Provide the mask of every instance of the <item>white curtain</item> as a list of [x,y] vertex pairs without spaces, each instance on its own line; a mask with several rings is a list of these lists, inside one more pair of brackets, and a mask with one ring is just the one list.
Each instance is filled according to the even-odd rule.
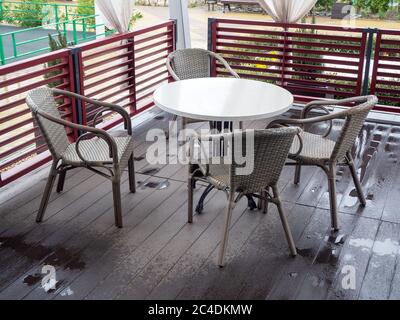
[[258,0],[262,8],[272,17],[275,22],[288,23],[295,23],[302,19],[316,4],[317,0]]
[[123,33],[129,31],[129,23],[134,10],[134,6],[135,0],[96,0],[96,3],[104,18],[106,25],[112,29],[116,29],[119,33]]

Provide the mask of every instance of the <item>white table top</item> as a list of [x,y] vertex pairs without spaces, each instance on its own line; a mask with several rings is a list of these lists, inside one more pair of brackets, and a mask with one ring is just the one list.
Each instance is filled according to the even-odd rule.
[[195,79],[183,80],[165,84],[156,90],[153,97],[156,105],[163,110],[176,115],[191,118],[202,120],[217,121],[237,121],[263,119],[270,118],[281,114],[287,111],[293,105],[293,97],[291,93],[284,89],[275,85],[253,80],[230,78],[199,78]]

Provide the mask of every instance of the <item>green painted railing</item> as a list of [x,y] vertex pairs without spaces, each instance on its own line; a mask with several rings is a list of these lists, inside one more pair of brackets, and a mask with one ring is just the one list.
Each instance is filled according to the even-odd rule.
[[[93,6],[81,6],[73,3],[69,4],[46,3],[7,1],[0,0],[0,23],[13,24],[21,25],[21,21],[37,24],[38,26],[34,27],[30,27],[6,33],[0,34],[0,66],[19,58],[29,56],[48,51],[50,49],[49,45],[39,44],[48,39],[48,35],[35,36],[33,31],[46,30],[53,37],[58,37],[59,32],[63,34],[69,44],[76,44],[90,40],[96,39],[97,37],[110,34],[114,32],[113,30],[96,34],[97,29],[105,26],[102,24],[96,24],[95,10]],[[25,19],[14,16],[28,11],[26,10],[21,10],[21,4],[28,5],[37,5],[40,9],[35,12],[40,14],[43,19],[39,20]],[[37,43],[37,47],[33,50],[27,50],[27,45],[31,45]],[[80,9],[94,13],[92,14],[85,14]],[[29,37],[25,36],[30,33]],[[8,47],[7,53],[6,46]]]
[[[90,16],[94,15],[95,11],[94,6],[83,6],[75,4],[42,3],[25,2],[23,3],[15,1],[6,1],[0,0],[0,20],[6,21],[8,23],[18,22],[23,21],[36,23],[41,24],[44,22],[47,23],[58,23],[62,21]],[[39,20],[32,19],[16,18],[14,14],[28,13],[28,10],[18,9],[23,5],[34,5],[40,7],[40,10],[33,10],[34,13],[42,14],[43,19]],[[78,8],[83,9],[87,9],[90,13],[86,14],[78,13]],[[29,12],[33,12],[30,9]]]
[[[114,33],[116,30],[109,30],[96,34],[96,29],[100,27],[104,27],[104,24],[95,24],[87,22],[95,20],[95,15],[70,20],[66,20],[48,24],[38,27],[23,29],[7,33],[0,34],[0,64],[3,65],[9,62],[22,57],[30,56],[51,50],[49,44],[30,51],[23,50],[23,45],[31,44],[47,40],[49,34],[57,39],[59,32],[62,33],[70,45],[75,45],[79,43],[95,39],[98,37],[108,35]],[[27,40],[19,40],[23,34],[36,32],[34,30],[44,30],[48,31],[48,34]],[[5,46],[12,46],[12,53],[7,55],[5,51]]]

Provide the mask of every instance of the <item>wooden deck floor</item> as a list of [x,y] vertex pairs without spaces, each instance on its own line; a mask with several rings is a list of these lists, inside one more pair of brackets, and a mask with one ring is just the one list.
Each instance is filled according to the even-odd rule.
[[[400,265],[399,254],[400,218],[400,127],[383,124],[366,123],[354,154],[368,199],[366,208],[360,208],[347,169],[338,171],[338,200],[340,204],[340,221],[342,228],[337,234],[331,234],[329,228],[329,207],[326,178],[321,170],[313,168],[304,168],[301,183],[297,186],[292,184],[293,168],[285,168],[279,184],[299,253],[295,259],[290,257],[277,213],[272,204],[267,215],[247,209],[245,200],[239,203],[234,212],[225,269],[216,267],[216,256],[221,232],[225,194],[214,192],[208,197],[203,214],[195,216],[193,225],[186,224],[186,167],[182,165],[149,166],[143,156],[149,143],[144,141],[147,129],[154,127],[166,127],[167,117],[155,110],[135,121],[137,179],[140,183],[136,194],[129,194],[126,173],[122,185],[124,229],[115,228],[113,222],[111,183],[85,169],[72,171],[67,178],[64,193],[53,194],[43,224],[35,224],[34,219],[44,187],[48,166],[0,190],[0,299],[212,299],[216,298],[229,299],[400,299]],[[43,265],[53,265],[56,269],[57,288],[46,292],[41,285]],[[349,265],[355,272],[355,289],[343,289],[343,271],[348,272]],[[263,122],[250,122],[247,127],[262,128]],[[196,196],[204,189],[197,187]]]

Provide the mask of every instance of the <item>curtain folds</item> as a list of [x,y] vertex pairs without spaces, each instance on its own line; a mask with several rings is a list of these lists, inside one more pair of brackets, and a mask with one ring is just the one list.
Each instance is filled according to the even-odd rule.
[[134,10],[134,6],[135,0],[96,0],[97,5],[103,16],[107,27],[118,30],[118,33],[123,33],[129,31],[129,23]]
[[262,8],[272,17],[275,22],[288,23],[295,23],[302,19],[316,4],[317,0],[258,0]]

